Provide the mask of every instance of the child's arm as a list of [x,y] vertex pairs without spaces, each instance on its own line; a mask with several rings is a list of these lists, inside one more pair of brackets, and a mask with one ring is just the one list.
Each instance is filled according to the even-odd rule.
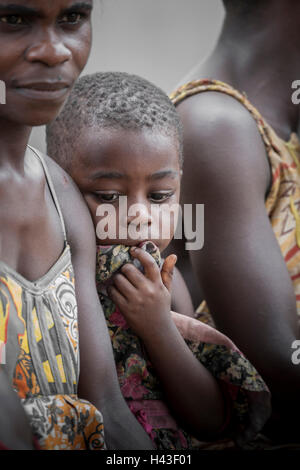
[[173,273],[173,278],[171,290],[171,306],[172,310],[187,316],[194,317],[194,309],[191,297],[184,279],[181,274],[177,267],[175,265]]
[[201,439],[209,439],[217,435],[224,423],[225,417],[224,399],[218,383],[210,373],[193,355],[173,322],[170,311],[171,299],[169,288],[171,284],[172,272],[176,257],[169,256],[164,264],[161,275],[155,260],[149,254],[138,248],[131,253],[143,264],[145,271],[145,276],[131,264],[126,264],[114,278],[114,285],[109,288],[109,293],[112,299],[124,315],[128,323],[144,342],[151,361],[163,386],[170,407],[178,418],[193,434]]

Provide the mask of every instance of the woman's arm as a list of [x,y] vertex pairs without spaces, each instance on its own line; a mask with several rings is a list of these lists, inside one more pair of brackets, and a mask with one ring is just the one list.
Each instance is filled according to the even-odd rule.
[[0,365],[0,401],[1,405],[0,416],[0,444],[5,448],[12,450],[30,450],[34,449],[32,431],[18,395],[12,388],[8,382],[7,377],[4,371],[4,366]]
[[191,297],[186,284],[178,268],[174,266],[173,276],[173,280],[171,290],[171,306],[172,310],[187,316],[194,317],[194,310]]
[[233,340],[254,365],[268,384],[273,396],[273,406],[278,412],[282,422],[286,421],[286,426],[278,426],[286,433],[300,417],[299,395],[300,391],[300,369],[291,362],[291,345],[298,336],[296,301],[292,283],[265,207],[265,200],[272,177],[265,148],[255,122],[247,110],[230,97],[211,92],[189,98],[178,106],[184,125],[185,170],[183,178],[183,202],[205,204],[205,243],[202,250],[190,253],[192,263],[210,310],[218,328]]

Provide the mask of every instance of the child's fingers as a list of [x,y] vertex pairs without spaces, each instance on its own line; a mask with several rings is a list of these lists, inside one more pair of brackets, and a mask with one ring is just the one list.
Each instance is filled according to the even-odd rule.
[[140,261],[144,268],[145,272],[145,276],[149,279],[153,281],[157,280],[158,276],[160,275],[160,271],[158,266],[156,262],[152,256],[150,254],[143,250],[139,248],[133,248],[130,252],[133,257],[138,259]]
[[136,294],[136,290],[134,286],[131,283],[123,274],[119,273],[114,276],[113,281],[114,286],[115,286],[121,295],[128,301],[133,298]]
[[172,284],[174,268],[177,261],[177,256],[175,255],[171,255],[166,258],[162,267],[161,274],[162,280],[165,286],[169,291],[170,293]]
[[129,263],[126,263],[121,269],[122,274],[128,279],[133,286],[137,289],[141,288],[145,283],[145,278],[144,274],[137,269],[133,264]]
[[122,311],[122,307],[124,307],[127,305],[127,301],[125,297],[112,285],[110,286],[109,286],[107,290],[110,298]]

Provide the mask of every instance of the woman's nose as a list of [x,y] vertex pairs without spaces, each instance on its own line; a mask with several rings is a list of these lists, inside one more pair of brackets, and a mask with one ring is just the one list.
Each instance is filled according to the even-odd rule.
[[54,67],[62,64],[67,61],[72,57],[72,53],[70,49],[64,44],[59,35],[52,31],[47,30],[42,33],[40,38],[35,38],[34,44],[27,49],[26,53],[26,57],[28,61],[33,62],[40,62],[50,67]]

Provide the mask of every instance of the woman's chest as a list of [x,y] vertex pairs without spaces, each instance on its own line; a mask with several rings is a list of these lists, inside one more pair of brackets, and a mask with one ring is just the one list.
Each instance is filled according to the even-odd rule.
[[29,280],[34,280],[39,278],[45,274],[58,258],[63,251],[64,239],[58,214],[51,197],[46,188],[39,185],[33,186],[30,191],[21,184],[8,182],[0,191],[0,260],[4,262]]

